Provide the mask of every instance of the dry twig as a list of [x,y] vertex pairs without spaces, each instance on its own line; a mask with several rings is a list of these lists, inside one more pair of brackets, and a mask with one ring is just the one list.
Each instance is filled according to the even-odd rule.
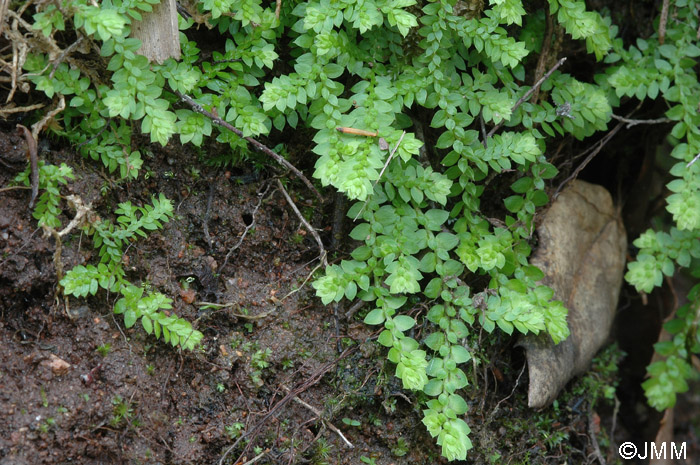
[[29,205],[29,209],[33,208],[35,200],[38,195],[39,183],[39,171],[38,162],[37,143],[36,139],[24,125],[17,124],[17,128],[25,140],[27,147],[26,157],[30,164],[31,172],[31,196]]
[[666,27],[668,18],[669,6],[669,0],[663,0],[662,10],[660,16],[658,32],[659,38],[659,44],[663,45],[665,41]]
[[627,123],[626,130],[636,125],[643,124],[660,124],[674,122],[670,119],[665,117],[661,118],[646,120],[635,119],[631,119],[612,114],[612,118],[622,122]]
[[[372,192],[381,178],[386,169],[393,158],[393,157],[404,137],[407,131],[403,131],[401,136],[391,152],[380,173],[378,177],[375,181],[372,186]],[[359,217],[366,207],[369,201],[369,195],[367,199],[353,220],[354,222]]]
[[[325,364],[315,372],[306,380],[301,382],[294,388],[289,391],[287,395],[270,408],[263,418],[244,433],[225,451],[218,463],[219,465],[223,465],[226,458],[235,447],[245,439],[248,439],[248,445],[252,444],[254,438],[263,425],[291,400],[321,380],[325,373],[332,369],[339,361],[347,357],[357,349],[357,345],[347,349],[334,360]],[[240,463],[240,458],[234,462]]]
[[7,108],[0,109],[0,118],[10,114],[19,113],[27,113],[27,112],[43,108],[45,105],[41,103],[29,105],[28,106]]
[[575,169],[573,173],[562,182],[554,193],[553,197],[555,199],[564,186],[577,177],[578,175],[588,164],[602,149],[622,127],[625,123],[621,122],[593,146],[595,147],[582,163]]
[[214,123],[231,131],[248,142],[256,148],[272,158],[280,164],[294,173],[299,179],[303,181],[306,185],[322,203],[326,200],[323,197],[306,177],[294,166],[281,156],[266,146],[251,137],[245,137],[241,131],[233,126],[229,123],[218,116],[208,111],[201,105],[189,96],[176,91],[176,94],[195,111],[210,118]]
[[[231,312],[230,314],[235,317],[245,320],[250,321],[254,321],[263,319],[269,316],[277,311],[277,307],[257,315],[248,315],[240,313]],[[199,307],[204,307],[209,308],[220,309],[236,307],[241,307],[237,302],[231,302],[223,304],[219,304],[214,302],[203,302],[196,302],[195,305]]]
[[303,216],[287,192],[283,185],[279,179],[276,179],[278,187],[281,191],[287,202],[292,208],[296,215],[307,230],[314,238],[317,243],[319,250],[319,254],[320,261],[324,266],[328,266],[327,259],[327,254],[324,247],[320,237],[317,232],[308,222]]
[[[566,184],[577,177],[578,175],[587,165],[602,149],[622,127],[626,122],[620,121],[614,128],[599,141],[591,147],[592,151],[580,165],[575,169],[573,173],[562,182],[557,189],[552,197],[553,199],[556,198],[559,193]],[[627,119],[641,107],[641,103],[634,109],[623,119]],[[581,155],[586,152],[585,150]]]
[[[535,83],[535,85],[522,96],[511,109],[511,113],[515,112],[515,110],[533,94],[551,75],[555,71],[567,60],[567,57],[563,57],[543,76]],[[501,128],[505,123],[505,119],[491,129],[487,135],[487,139],[493,136],[497,130]]]
[[[329,429],[335,432],[341,439],[350,449],[354,448],[353,444],[348,440],[338,428],[328,421],[322,418],[322,412],[317,409],[304,401],[298,397],[294,397],[293,400],[308,409],[313,413],[327,425]],[[281,386],[286,392],[290,392],[289,388],[283,385]]]
[[281,299],[280,300],[284,300],[295,293],[301,290],[313,275],[322,265],[320,262],[316,267],[314,267],[304,280],[300,286],[296,289],[292,290]]
[[269,188],[269,183],[262,193],[258,194],[259,198],[258,202],[253,211],[251,223],[247,225],[243,233],[236,244],[230,249],[225,258],[223,264],[220,269],[222,271],[224,270],[231,255],[242,243],[249,231],[255,226],[256,222],[256,216],[259,209],[262,204],[264,197],[267,192]]
[[[545,72],[545,67],[550,54],[551,42],[554,29],[553,18],[548,9],[545,9],[546,19],[546,28],[541,50],[535,73],[535,82],[539,81]],[[539,95],[539,86],[533,93],[531,102],[536,105]]]
[[593,452],[600,465],[606,465],[606,462],[602,455],[597,439],[595,430],[594,417],[594,413],[592,408],[592,404],[589,404],[588,413],[588,420],[589,436],[591,440],[593,446],[594,452]]
[[59,94],[60,98],[56,108],[48,112],[41,120],[36,123],[32,125],[32,134],[35,140],[38,140],[39,133],[43,130],[47,123],[59,113],[65,109],[65,97]]
[[275,17],[278,21],[280,17],[281,8],[282,4],[282,0],[276,0]]

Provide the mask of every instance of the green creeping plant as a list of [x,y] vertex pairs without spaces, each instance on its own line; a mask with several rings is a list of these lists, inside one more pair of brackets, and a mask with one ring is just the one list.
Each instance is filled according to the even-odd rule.
[[[247,144],[235,134],[214,127],[206,117],[180,105],[176,93],[185,94],[249,136],[278,135],[288,126],[310,131],[315,176],[321,184],[341,192],[354,202],[347,215],[357,220],[350,236],[360,244],[347,258],[328,267],[313,285],[322,303],[361,299],[371,304],[364,322],[383,327],[379,340],[405,389],[423,392],[423,422],[448,460],[464,460],[471,445],[464,392],[470,382],[464,367],[480,355],[462,344],[475,330],[545,334],[557,343],[567,337],[566,309],[540,281],[543,273],[528,264],[536,210],[548,204],[547,184],[558,172],[545,156],[548,141],[565,136],[581,140],[607,129],[614,108],[626,99],[662,99],[673,126],[668,139],[674,146],[667,209],[672,221],[643,234],[634,243],[640,249],[625,278],[641,292],[649,292],[679,267],[695,271],[700,252],[700,163],[693,162],[700,150],[699,90],[695,67],[700,50],[696,42],[698,1],[676,0],[671,7],[674,20],[667,22],[664,41],[656,33],[625,46],[609,16],[587,9],[582,0],[548,0],[543,7],[572,39],[581,40],[596,63],[589,83],[557,69],[543,82],[539,101],[521,100],[531,88],[527,83],[543,47],[545,10],[526,11],[521,0],[474,2],[395,0],[315,0],[281,3],[279,12],[260,0],[202,0],[190,19],[180,18],[182,58],[155,65],[138,55],[139,41],[128,37],[132,23],[149,11],[156,0],[111,0],[97,5],[87,0],[62,0],[61,5],[37,5],[33,21],[36,33],[53,37],[69,25],[96,44],[107,65],[107,81],[99,83],[65,60],[52,70],[50,57],[38,49],[29,54],[23,68],[34,88],[52,98],[60,93],[68,101],[58,133],[121,179],[136,179],[143,165],[142,153],[133,149],[132,136],[138,130],[163,146],[174,137],[199,147],[210,137],[229,146],[236,159],[248,160]],[[140,320],[145,330],[175,345],[192,348],[202,336],[183,321],[166,315],[170,300],[126,281],[120,260],[125,242],[159,227],[169,216],[166,202],[158,199],[148,211],[122,203],[117,222],[96,223],[91,231],[101,262],[72,269],[61,282],[72,296],[92,295],[100,288],[121,293],[116,309],[129,327]],[[669,324],[674,340],[656,348],[669,358],[652,366],[645,390],[653,406],[661,409],[671,406],[694,372],[687,360],[699,351],[695,291],[688,306]],[[195,20],[205,21],[223,38],[208,60],[188,34]],[[55,187],[70,176],[65,172],[44,175],[47,196],[36,216],[47,224],[55,224],[57,199]],[[428,114],[429,134],[435,145],[423,155],[409,115]],[[396,151],[393,157],[372,138],[340,132],[336,128],[355,128],[380,137]],[[483,201],[491,180],[503,182],[502,198]],[[428,311],[408,314],[420,302]]]

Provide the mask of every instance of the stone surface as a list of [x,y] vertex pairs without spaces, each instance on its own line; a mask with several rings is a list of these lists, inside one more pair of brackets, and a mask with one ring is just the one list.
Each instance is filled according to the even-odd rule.
[[541,408],[551,403],[559,392],[572,377],[585,371],[596,353],[608,338],[615,314],[624,271],[626,250],[626,234],[618,212],[613,204],[611,196],[603,187],[575,180],[557,198],[546,213],[544,220],[537,230],[539,237],[539,246],[530,261],[545,273],[542,283],[554,288],[556,299],[562,301],[569,311],[567,319],[571,335],[557,346],[546,334],[524,337],[520,343],[526,350],[530,380],[528,402],[530,407]]

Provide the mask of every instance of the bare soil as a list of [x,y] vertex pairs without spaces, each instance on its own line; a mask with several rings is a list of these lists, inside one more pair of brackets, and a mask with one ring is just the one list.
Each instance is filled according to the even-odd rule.
[[[78,195],[102,217],[111,218],[118,202],[148,203],[153,194],[164,193],[176,206],[174,220],[128,247],[123,260],[131,282],[142,283],[175,299],[173,312],[191,321],[205,336],[200,350],[181,352],[146,334],[139,325],[126,330],[120,316],[111,313],[115,298],[104,291],[91,298],[65,300],[57,290],[54,239],[45,236],[28,210],[29,190],[17,189],[0,192],[0,459],[0,465],[41,464],[241,464],[248,463],[271,464],[440,464],[439,450],[421,424],[420,399],[400,388],[381,348],[374,345],[372,329],[362,323],[363,310],[349,320],[343,316],[347,309],[321,306],[307,280],[317,264],[317,247],[277,190],[271,172],[250,173],[208,165],[174,142],[164,148],[144,144],[146,156],[143,173],[137,181],[115,184],[98,164],[50,144],[40,157],[50,163],[66,162],[75,169],[76,178],[62,193]],[[596,443],[591,440],[592,421],[600,423],[604,439],[613,421],[613,405],[588,410],[574,382],[557,407],[534,413],[526,408],[527,379],[522,355],[508,340],[480,341],[482,354],[491,364],[470,368],[469,419],[475,446],[467,463],[593,463]],[[7,186],[26,165],[24,141],[7,127],[0,135],[0,186]],[[65,270],[97,259],[90,237],[77,230],[63,240],[61,261]],[[329,242],[330,208],[316,204],[300,184],[289,183],[295,201]],[[690,442],[689,453],[698,458],[698,417],[687,413],[679,426]],[[619,421],[614,445],[635,435]],[[692,412],[700,403],[697,394],[684,397],[684,412]],[[612,446],[601,445],[605,458],[615,464]],[[203,301],[227,305],[207,310]],[[64,204],[64,226],[73,214]]]

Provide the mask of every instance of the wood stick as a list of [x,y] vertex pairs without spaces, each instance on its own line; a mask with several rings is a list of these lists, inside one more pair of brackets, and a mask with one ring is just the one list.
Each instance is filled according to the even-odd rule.
[[[538,82],[520,98],[512,108],[510,112],[516,112],[514,111],[536,91],[551,75],[555,71],[567,60],[567,57],[563,57],[541,78],[537,81]],[[506,120],[503,120],[490,130],[486,137],[489,138],[493,136],[495,132],[503,126]]]
[[266,146],[251,137],[245,137],[241,131],[233,126],[229,123],[218,116],[204,109],[204,107],[189,96],[176,91],[175,94],[179,96],[181,100],[188,104],[193,110],[210,118],[216,124],[229,130],[248,142],[256,148],[271,157],[281,165],[293,172],[299,179],[303,181],[306,185],[322,203],[326,202],[324,198],[307,178],[293,165],[281,156]]
[[277,179],[277,183],[279,188],[284,196],[287,202],[292,208],[297,216],[300,220],[306,229],[311,233],[318,245],[320,254],[320,260],[324,267],[328,265],[326,257],[328,257],[320,237],[317,232],[307,221],[303,216],[287,192],[283,185],[279,179]]

